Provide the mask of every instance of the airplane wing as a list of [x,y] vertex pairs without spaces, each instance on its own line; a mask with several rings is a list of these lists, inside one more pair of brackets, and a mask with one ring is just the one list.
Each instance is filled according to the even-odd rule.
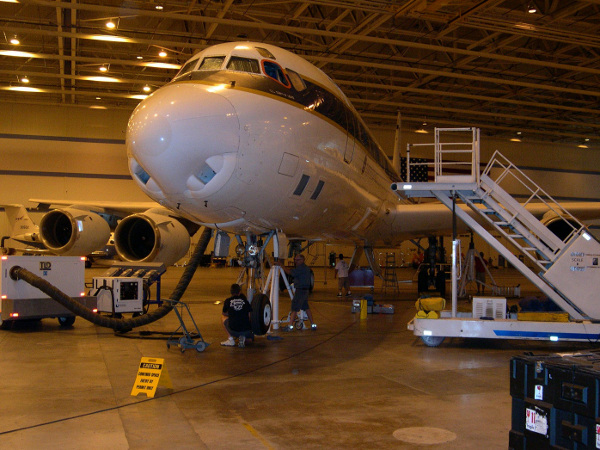
[[109,214],[124,215],[139,213],[146,211],[151,208],[160,207],[158,203],[149,201],[147,202],[131,202],[97,201],[76,201],[49,199],[29,199],[30,202],[38,204],[38,210],[48,210],[52,206],[72,206],[97,212],[104,212]]

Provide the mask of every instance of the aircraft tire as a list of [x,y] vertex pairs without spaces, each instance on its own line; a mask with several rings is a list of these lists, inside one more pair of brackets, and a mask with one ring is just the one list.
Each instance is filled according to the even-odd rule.
[[422,267],[418,274],[418,292],[420,293],[429,291],[428,290],[428,273],[427,269],[423,268]]
[[252,300],[252,309],[251,318],[252,330],[255,335],[264,335],[270,329],[272,311],[271,304],[267,295],[260,293],[256,293]]
[[446,280],[445,271],[441,270],[439,270],[436,276],[436,289],[439,293],[441,297],[445,297],[446,289]]

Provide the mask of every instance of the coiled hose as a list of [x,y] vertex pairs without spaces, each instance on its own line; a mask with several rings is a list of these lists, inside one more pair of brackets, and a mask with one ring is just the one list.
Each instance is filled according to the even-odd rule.
[[42,278],[25,269],[18,266],[11,267],[10,276],[13,280],[22,280],[40,290],[75,314],[97,325],[121,332],[126,332],[136,327],[142,326],[156,321],[167,315],[181,298],[188,286],[208,245],[212,234],[211,229],[205,227],[187,266],[184,271],[174,291],[164,305],[152,312],[131,319],[117,319],[99,315],[76,301]]

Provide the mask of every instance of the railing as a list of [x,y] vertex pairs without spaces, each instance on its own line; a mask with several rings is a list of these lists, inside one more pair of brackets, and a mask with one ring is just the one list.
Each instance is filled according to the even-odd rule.
[[567,231],[567,235],[560,239],[565,243],[578,234],[585,226],[524,173],[498,151],[495,152],[482,173],[482,177],[487,176],[498,186],[508,192],[523,192],[528,196],[527,200],[520,204],[524,207],[531,203],[536,203],[544,206],[547,210],[544,215],[551,213],[550,219],[561,221]]
[[[480,132],[478,128],[435,128],[435,137],[433,143],[407,144],[407,181],[411,183],[411,170],[419,166],[426,166],[427,170],[433,166],[435,182],[441,183],[446,182],[479,182],[479,170],[480,162],[479,158]],[[411,150],[416,147],[433,147],[434,153],[434,161],[420,162],[411,162],[410,156]],[[467,133],[470,135],[471,140],[465,143],[460,140],[465,138]]]

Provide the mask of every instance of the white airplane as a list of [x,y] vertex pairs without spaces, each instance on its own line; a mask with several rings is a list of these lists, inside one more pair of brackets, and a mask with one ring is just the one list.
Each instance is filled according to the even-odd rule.
[[[368,246],[394,246],[409,238],[448,234],[452,228],[451,213],[439,203],[416,204],[406,199],[402,200],[389,187],[401,178],[350,102],[335,83],[322,71],[299,56],[272,45],[247,42],[215,45],[200,52],[189,60],[171,82],[156,91],[138,105],[129,120],[126,141],[130,170],[139,187],[159,204],[196,223],[239,235],[259,235],[278,230],[291,239],[339,241]],[[575,215],[591,210],[590,204],[575,204]],[[598,217],[598,206],[592,213]]]
[[[452,229],[452,213],[440,203],[416,203],[399,197],[390,187],[400,176],[346,96],[325,73],[299,56],[277,47],[261,43],[239,42],[212,46],[194,55],[181,69],[171,82],[156,91],[138,105],[129,121],[126,140],[130,172],[141,189],[162,206],[193,222],[247,238],[246,247],[256,251],[257,236],[277,234],[291,240],[321,240],[351,243],[369,250],[376,246],[391,247],[407,239],[432,235],[448,235]],[[599,216],[599,207],[580,203],[567,206],[573,214],[583,219]],[[527,208],[541,218],[546,211],[544,206],[530,204]],[[377,272],[372,252],[365,252],[373,268]]]

